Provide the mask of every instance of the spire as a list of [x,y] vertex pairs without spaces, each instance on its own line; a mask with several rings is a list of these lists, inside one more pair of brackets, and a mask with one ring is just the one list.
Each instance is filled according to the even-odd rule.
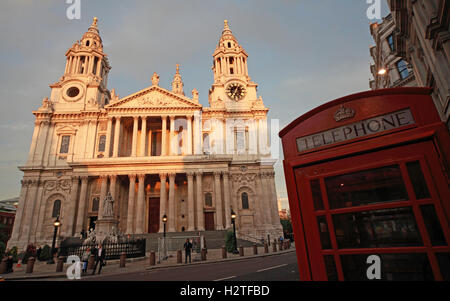
[[172,92],[184,95],[183,88],[183,84],[181,76],[179,70],[179,64],[176,64],[176,71],[172,84]]
[[228,23],[228,20],[224,20],[224,27],[222,31],[222,35],[219,42],[219,48],[222,44],[225,48],[227,44],[228,46],[227,42],[234,42],[233,45],[238,45],[238,43],[231,30]]
[[95,48],[101,51],[103,50],[102,40],[100,36],[97,24],[98,22],[98,18],[94,17],[91,25],[88,30],[83,36],[81,40],[81,45],[88,47]]

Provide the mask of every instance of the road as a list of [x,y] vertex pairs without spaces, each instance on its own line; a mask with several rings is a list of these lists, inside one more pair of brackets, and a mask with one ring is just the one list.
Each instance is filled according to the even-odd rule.
[[283,254],[239,260],[213,263],[186,265],[175,267],[162,268],[121,274],[112,275],[88,276],[81,279],[85,281],[228,281],[298,281],[299,277],[296,254],[293,252]]

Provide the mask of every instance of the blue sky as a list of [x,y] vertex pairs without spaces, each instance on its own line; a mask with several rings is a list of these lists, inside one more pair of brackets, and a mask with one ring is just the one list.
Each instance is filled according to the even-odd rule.
[[[249,55],[248,68],[252,80],[259,84],[258,92],[263,98],[265,105],[270,108],[269,117],[279,119],[281,129],[297,117],[322,104],[345,95],[369,89],[370,63],[369,47],[373,44],[366,11],[369,6],[365,0],[291,0],[273,1],[257,0],[251,1],[179,0],[151,1],[81,0],[81,20],[69,20],[66,16],[67,5],[65,0],[34,1],[30,0],[2,0],[0,4],[0,97],[3,108],[0,113],[0,199],[19,196],[22,173],[17,167],[24,164],[28,155],[35,118],[31,112],[39,107],[44,97],[50,96],[49,84],[57,81],[63,74],[65,63],[65,51],[87,31],[93,16],[97,16],[100,33],[112,67],[109,78],[109,89],[115,88],[121,97],[133,93],[150,85],[153,72],[160,74],[160,86],[169,88],[175,69],[175,63],[180,63],[185,92],[188,96],[193,88],[198,88],[201,105],[208,106],[207,94],[214,78],[211,69],[212,55],[222,31],[224,19],[228,19],[232,31]],[[280,197],[286,196],[281,160],[276,164],[277,192]],[[388,13],[386,2],[382,0],[382,17]]]

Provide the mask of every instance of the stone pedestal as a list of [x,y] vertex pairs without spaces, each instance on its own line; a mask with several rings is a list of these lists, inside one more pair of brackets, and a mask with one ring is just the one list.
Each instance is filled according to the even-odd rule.
[[119,223],[117,219],[110,217],[106,217],[104,218],[96,221],[96,225],[95,229],[96,235],[96,241],[99,242],[103,242],[106,237],[110,234],[116,232],[118,228],[118,223]]

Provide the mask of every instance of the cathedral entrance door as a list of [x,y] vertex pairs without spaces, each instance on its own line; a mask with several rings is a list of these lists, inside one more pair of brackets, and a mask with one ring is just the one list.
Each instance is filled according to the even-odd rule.
[[151,233],[156,233],[159,231],[159,227],[160,221],[159,222],[160,216],[160,198],[150,198],[149,201],[149,213],[148,232]]
[[215,229],[214,216],[214,212],[206,212],[204,213],[205,221],[205,230],[208,231],[214,231]]

